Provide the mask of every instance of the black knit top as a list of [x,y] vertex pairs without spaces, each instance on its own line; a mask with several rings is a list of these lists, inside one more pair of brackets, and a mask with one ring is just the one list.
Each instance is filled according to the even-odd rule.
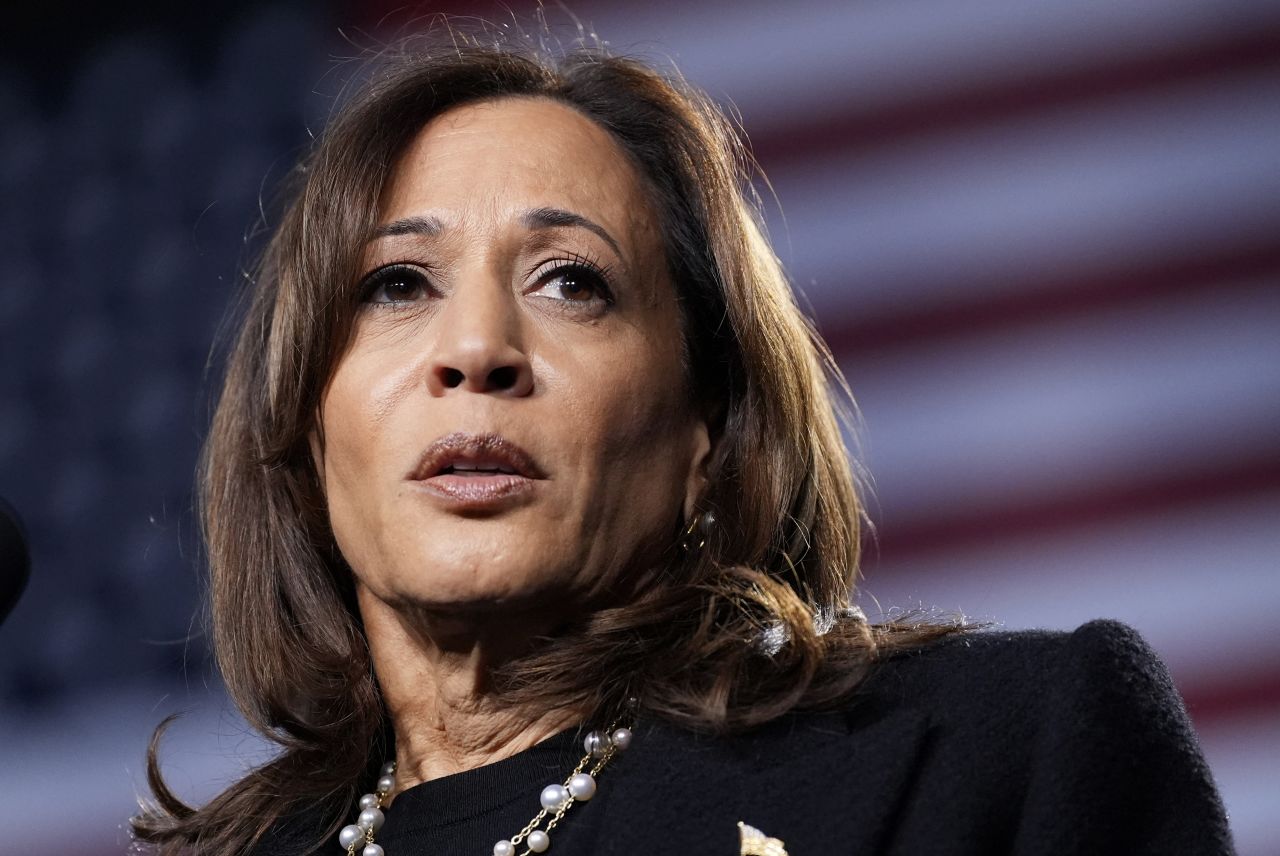
[[[408,856],[448,854],[491,856],[495,842],[510,838],[525,827],[541,808],[539,800],[542,789],[549,784],[562,784],[584,755],[580,730],[572,728],[511,757],[483,767],[419,784],[399,794],[385,813],[387,821],[375,838],[389,856]],[[594,829],[593,821],[607,801],[615,771],[612,761],[599,775],[596,795],[587,802],[575,802],[550,834],[556,856],[591,853],[590,842]]]
[[[1225,814],[1180,698],[1159,659],[1133,630],[1117,622],[1094,621],[1072,632],[985,632],[957,635],[922,649],[883,660],[844,710],[821,713],[794,713],[747,734],[719,738],[640,719],[630,749],[602,772],[596,798],[573,807],[551,837],[550,856],[666,854],[739,855],[739,821],[783,842],[789,856],[826,854],[962,856],[1084,854],[1217,856],[1233,852]],[[580,734],[570,731],[493,765],[420,785],[402,794],[389,809],[379,841],[389,856],[490,856],[495,842],[520,830],[538,810],[542,786],[562,781],[581,757]],[[255,853],[288,856],[309,852],[340,852],[334,839],[311,851],[318,833],[335,819],[300,815],[284,820]]]

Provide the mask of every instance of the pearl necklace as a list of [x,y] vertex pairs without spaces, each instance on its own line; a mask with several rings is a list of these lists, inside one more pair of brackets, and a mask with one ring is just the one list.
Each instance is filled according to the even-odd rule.
[[[563,783],[547,785],[541,792],[540,801],[542,808],[522,830],[510,838],[498,841],[493,847],[493,856],[516,856],[518,846],[523,843],[528,847],[520,856],[545,852],[550,846],[549,833],[554,829],[574,803],[588,801],[594,796],[596,789],[595,778],[617,752],[627,749],[632,739],[632,732],[623,726],[610,732],[592,731],[584,740],[585,755]],[[363,795],[359,801],[359,814],[355,823],[344,827],[338,835],[339,844],[349,856],[355,856],[357,846],[363,844],[359,856],[385,856],[385,850],[373,840],[385,821],[383,806],[394,786],[395,761],[389,761],[383,767],[373,793]],[[549,816],[545,829],[539,828]]]

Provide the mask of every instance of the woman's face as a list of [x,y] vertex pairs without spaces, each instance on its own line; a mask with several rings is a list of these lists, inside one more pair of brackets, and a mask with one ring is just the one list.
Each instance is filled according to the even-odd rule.
[[338,546],[355,572],[363,597],[445,613],[553,606],[565,609],[606,589],[627,572],[654,565],[703,487],[709,434],[686,389],[677,299],[666,269],[658,223],[639,174],[607,132],[573,109],[548,99],[509,98],[451,109],[428,124],[402,156],[382,199],[381,229],[365,250],[363,295],[351,341],[325,391],[320,414],[323,442],[312,441]]

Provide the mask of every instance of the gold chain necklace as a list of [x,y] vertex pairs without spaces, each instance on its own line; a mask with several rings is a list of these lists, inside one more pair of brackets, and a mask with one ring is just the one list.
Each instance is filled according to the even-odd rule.
[[[630,745],[632,733],[627,727],[618,727],[608,731],[591,731],[584,740],[585,755],[562,784],[550,784],[543,789],[540,796],[541,810],[513,837],[495,842],[492,856],[516,856],[520,844],[528,847],[519,856],[545,852],[550,846],[549,833],[556,827],[575,803],[589,801],[596,792],[596,777],[615,755]],[[363,795],[359,801],[359,814],[355,823],[344,827],[339,833],[338,840],[349,856],[355,856],[361,844],[360,856],[385,856],[384,848],[375,843],[375,836],[385,822],[384,804],[394,787],[395,761],[384,764],[373,793]]]

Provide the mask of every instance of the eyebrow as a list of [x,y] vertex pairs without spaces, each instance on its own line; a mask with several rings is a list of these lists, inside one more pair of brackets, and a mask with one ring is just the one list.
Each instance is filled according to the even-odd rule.
[[531,229],[542,229],[566,227],[583,228],[595,234],[607,243],[620,258],[626,258],[617,242],[603,227],[587,218],[572,212],[556,208],[542,207],[526,211],[521,219],[522,224]]
[[376,228],[374,232],[374,238],[408,235],[412,234],[434,236],[439,235],[444,229],[443,224],[437,217],[411,217],[400,219]]
[[[606,229],[588,218],[570,211],[548,207],[541,207],[526,211],[520,218],[521,224],[530,229],[544,229],[574,227],[586,229],[604,240],[619,257],[625,258],[619,245]],[[445,228],[441,220],[432,216],[415,216],[401,219],[376,227],[373,238],[409,235],[439,236]]]

